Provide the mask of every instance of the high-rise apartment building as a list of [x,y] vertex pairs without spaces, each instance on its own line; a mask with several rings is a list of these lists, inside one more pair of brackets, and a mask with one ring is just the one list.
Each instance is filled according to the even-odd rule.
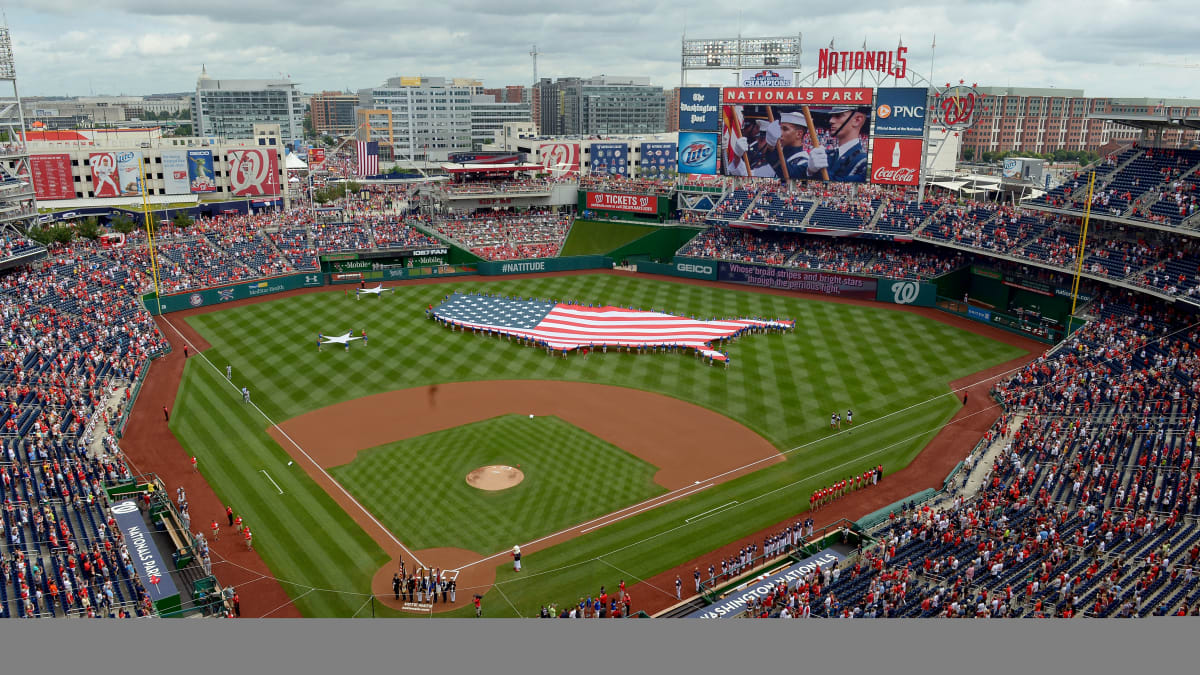
[[254,124],[277,124],[280,128],[284,144],[303,138],[303,125],[304,107],[294,83],[289,80],[227,80],[211,78],[204,70],[198,79],[191,112],[194,132],[198,136],[213,136],[221,138],[251,138]]

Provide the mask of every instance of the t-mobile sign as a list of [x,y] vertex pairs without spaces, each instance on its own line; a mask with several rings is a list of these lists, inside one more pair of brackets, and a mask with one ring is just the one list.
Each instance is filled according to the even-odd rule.
[[872,142],[871,182],[877,184],[909,185],[914,186],[918,185],[920,169],[923,156],[923,139],[875,138]]

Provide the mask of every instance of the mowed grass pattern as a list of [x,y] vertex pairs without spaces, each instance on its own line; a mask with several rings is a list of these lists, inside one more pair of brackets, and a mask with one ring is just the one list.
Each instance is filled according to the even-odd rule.
[[[1021,350],[908,312],[706,287],[644,277],[581,275],[540,279],[454,280],[444,284],[397,287],[396,292],[357,301],[339,289],[202,315],[188,319],[214,346],[206,355],[220,370],[232,363],[235,386],[250,386],[255,402],[276,422],[338,402],[384,391],[443,382],[500,379],[572,380],[618,385],[663,393],[716,410],[754,429],[788,454],[789,461],[589,533],[568,543],[526,557],[528,566],[564,570],[530,579],[506,579],[505,594],[524,614],[551,600],[562,601],[601,583],[614,583],[612,565],[641,578],[803,511],[810,490],[881,462],[889,473],[907,464],[959,407],[946,382],[1022,355]],[[796,319],[795,333],[746,336],[728,346],[732,368],[711,367],[690,356],[610,354],[564,360],[515,343],[445,329],[425,317],[425,308],[456,289],[622,305],[707,317],[752,316]],[[295,505],[330,521],[314,532],[275,515],[255,529],[256,545],[278,577],[331,591],[305,594],[299,606],[309,616],[350,616],[358,609],[353,593],[366,593],[382,553],[361,542],[363,532],[327,498]],[[252,471],[224,469],[222,475],[210,475],[205,467],[222,464],[283,466],[284,454],[265,432],[266,420],[245,411],[234,388],[213,370],[190,361],[172,425],[224,500],[269,508],[259,495],[266,480]],[[371,344],[315,351],[316,332],[334,334],[367,328]],[[419,481],[407,483],[412,503],[438,509],[437,487]],[[353,550],[352,565],[314,566],[315,549]],[[857,425],[852,432],[830,437],[828,415],[853,408]],[[685,526],[683,519],[734,500],[740,504]],[[293,470],[297,491],[306,478]],[[406,543],[409,535],[402,529],[394,533]],[[462,524],[468,537],[474,521]]]
[[[666,492],[652,481],[658,468],[558,418],[508,415],[363,451],[353,461],[330,472],[391,531],[403,534],[403,542],[412,548],[456,547],[476,551],[483,556],[519,543],[526,542]],[[501,491],[484,491],[466,484],[467,474],[485,465],[519,465],[525,477],[518,485]],[[413,483],[424,483],[424,489],[414,490]]]
[[620,224],[581,220],[577,220],[573,223],[559,256],[569,256],[607,253],[641,237],[656,231],[657,226],[634,224]]

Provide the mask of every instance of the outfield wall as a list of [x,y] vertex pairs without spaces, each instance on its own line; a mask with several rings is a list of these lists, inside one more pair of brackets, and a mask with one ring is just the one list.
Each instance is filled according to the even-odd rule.
[[717,261],[717,277],[719,281],[775,289],[819,293],[833,296],[872,300],[876,298],[877,282],[875,278],[811,270],[737,262]]
[[638,272],[695,279],[715,281],[717,277],[716,269],[717,265],[716,261],[709,259],[690,258],[681,256],[675,258],[671,264],[665,264],[646,261],[639,261],[636,266]]
[[660,228],[611,251],[606,254],[618,262],[631,259],[671,260],[677,251],[700,232],[698,228],[674,226]]
[[324,285],[324,275],[315,272],[288,275],[239,283],[226,286],[164,295],[157,297],[152,292],[143,296],[143,303],[150,312],[156,315],[250,298],[303,288],[319,287]]
[[479,274],[485,276],[548,272],[569,271],[593,269],[613,269],[613,259],[606,256],[592,255],[561,258],[540,258],[521,260],[480,262],[476,266]]

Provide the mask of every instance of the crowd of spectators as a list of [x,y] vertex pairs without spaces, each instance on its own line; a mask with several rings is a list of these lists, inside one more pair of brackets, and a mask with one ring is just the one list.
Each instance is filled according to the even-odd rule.
[[580,178],[579,185],[579,190],[643,195],[647,194],[668,195],[674,191],[675,185],[674,180],[664,179],[635,178],[617,175],[601,174],[588,174]]
[[531,210],[523,212],[484,212],[465,217],[433,220],[432,226],[442,236],[458,242],[480,257],[489,260],[507,260],[556,256],[561,249],[572,221],[570,214],[545,210]]
[[[5,408],[0,436],[0,490],[5,507],[0,512],[0,617],[68,616],[146,616],[154,610],[133,566],[130,551],[107,511],[106,487],[131,476],[112,438],[113,428],[130,401],[126,397],[112,411],[111,392],[138,379],[152,356],[166,349],[166,342],[139,301],[127,269],[99,252],[96,243],[84,240],[51,249],[49,257],[0,277],[0,345],[0,404]],[[104,449],[96,451],[96,438]]]
[[747,229],[721,225],[712,227],[700,233],[679,250],[678,255],[744,262],[778,265],[807,269],[905,279],[929,279],[962,266],[965,257],[958,252],[921,245],[829,237],[784,232]]

